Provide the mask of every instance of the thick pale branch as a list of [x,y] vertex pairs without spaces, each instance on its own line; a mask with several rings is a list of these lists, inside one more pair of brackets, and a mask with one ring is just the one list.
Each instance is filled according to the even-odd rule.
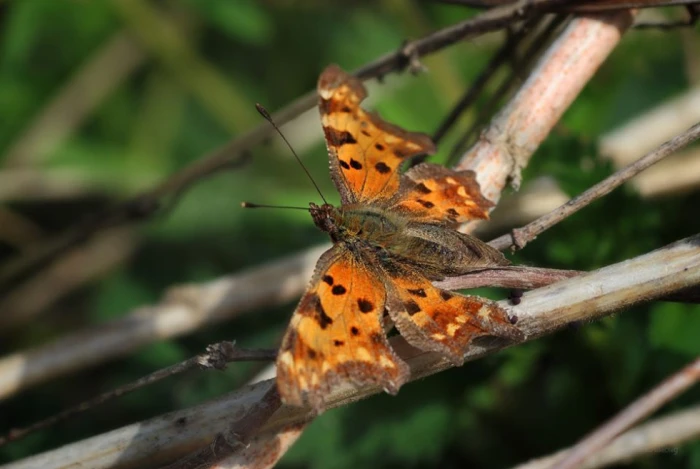
[[[700,236],[695,236],[642,256],[540,289],[525,293],[519,306],[510,306],[506,300],[499,303],[519,319],[518,325],[529,340],[551,333],[568,324],[592,320],[639,302],[648,301],[678,290],[700,284]],[[81,464],[97,469],[108,467],[112,469],[149,465],[183,456],[195,447],[207,444],[218,434],[225,434],[230,425],[230,415],[244,415],[265,396],[272,382],[264,381],[195,408],[171,413],[139,424],[132,425],[5,466],[5,469],[40,467],[55,469]],[[303,409],[283,406],[271,417],[251,444],[255,446],[257,439],[278,442],[283,438],[292,439],[299,427],[312,416]],[[399,354],[411,365],[412,380],[435,373],[451,367],[440,355],[420,351],[410,347],[400,337],[392,338],[392,344]],[[328,396],[331,407],[339,406],[378,393],[378,389],[356,389],[347,385]],[[499,350],[496,344],[469,347],[465,352],[466,360],[472,360]],[[250,461],[243,452],[238,454],[238,463],[243,465]]]

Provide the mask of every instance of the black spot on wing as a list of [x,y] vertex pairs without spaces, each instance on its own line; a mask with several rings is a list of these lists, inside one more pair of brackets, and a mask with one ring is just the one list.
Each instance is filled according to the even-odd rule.
[[330,275],[324,275],[322,278],[323,281],[329,285],[333,285],[334,281],[333,277]]
[[323,129],[327,140],[334,146],[338,146],[339,147],[348,144],[354,144],[358,142],[356,140],[350,132],[346,131],[340,131],[332,127],[327,126]]
[[353,326],[350,329],[351,334],[354,336],[358,336],[360,333],[359,329],[357,327]]
[[432,192],[424,183],[420,183],[415,186],[414,190],[420,193],[425,194],[429,194]]
[[429,209],[434,207],[434,203],[420,199],[419,199],[416,201],[426,208],[428,208]]
[[346,169],[350,169],[350,165],[346,162],[342,160],[339,160],[339,163],[342,168],[348,170]]
[[344,341],[335,339],[337,340],[334,340],[334,345],[337,347],[343,346],[345,343]]
[[391,168],[383,162],[377,162],[379,163],[375,164],[375,168],[379,173],[384,174],[391,172]]
[[334,322],[326,313],[317,294],[309,295],[308,306],[313,307],[314,313],[314,318],[322,329],[325,329]]
[[350,166],[354,169],[359,170],[363,168],[362,164],[360,162],[353,159],[351,159],[350,162]]
[[342,285],[339,284],[334,286],[333,287],[331,290],[333,295],[337,295],[336,296],[345,294],[347,292],[346,288]]
[[377,150],[379,151],[383,151],[385,148],[382,144],[378,143],[377,143],[374,145]]
[[374,304],[370,301],[366,299],[358,299],[358,306],[361,312],[364,313],[368,313],[374,310]]
[[406,308],[406,312],[411,316],[421,311],[421,309],[419,305],[413,300],[409,300],[404,303],[404,307]]
[[440,294],[441,298],[445,301],[447,301],[454,297],[454,295],[453,294],[449,292],[444,290],[440,290]]
[[407,289],[407,290],[411,295],[423,298],[427,297],[427,295],[424,289],[420,288],[418,289]]

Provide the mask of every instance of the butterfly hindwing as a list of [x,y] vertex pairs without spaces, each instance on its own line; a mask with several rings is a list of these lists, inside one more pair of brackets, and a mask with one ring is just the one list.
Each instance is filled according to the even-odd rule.
[[469,170],[459,171],[454,171],[439,165],[428,163],[422,163],[412,168],[401,176],[400,191],[392,201],[394,210],[409,213],[412,220],[419,221],[445,223],[454,225],[475,219],[487,219],[493,203],[483,196],[473,171]]
[[506,312],[494,302],[481,297],[467,296],[437,288],[419,272],[411,268],[394,264],[387,270],[393,273],[387,287],[387,304],[389,313],[401,335],[412,345],[420,349],[433,351],[443,354],[455,365],[460,365],[464,362],[463,353],[468,344],[474,339],[481,336],[493,336],[510,341],[522,340],[522,332],[512,325]]
[[277,383],[282,399],[288,404],[301,406],[307,404],[320,413],[325,407],[325,397],[337,383],[348,380],[358,386],[377,385],[392,393],[396,392],[409,376],[408,366],[390,349],[382,324],[382,316],[385,310],[386,294],[384,283],[347,249],[335,246],[320,259],[309,288],[302,298],[294,314],[281,346],[277,361]]
[[340,193],[342,204],[377,201],[391,198],[399,189],[399,178],[398,169],[403,161],[419,154],[432,154],[435,150],[434,144],[427,135],[406,131],[383,120],[378,116],[362,109],[359,104],[366,96],[366,91],[361,81],[334,65],[330,65],[321,75],[318,82],[319,108],[330,159],[331,175]]

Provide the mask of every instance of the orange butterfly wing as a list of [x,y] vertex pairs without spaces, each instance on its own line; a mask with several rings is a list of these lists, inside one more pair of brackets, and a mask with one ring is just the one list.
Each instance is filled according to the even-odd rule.
[[414,269],[389,261],[386,265],[391,281],[387,282],[388,310],[391,317],[402,336],[413,346],[423,350],[429,350],[443,354],[457,367],[464,362],[463,349],[478,336],[493,336],[512,341],[523,340],[523,333],[512,324],[506,312],[494,302],[484,298],[459,294],[434,287],[430,281]]
[[298,305],[282,343],[277,360],[277,382],[280,395],[285,403],[300,406],[308,404],[319,413],[326,407],[325,397],[333,387],[341,382],[350,381],[359,386],[376,385],[391,393],[396,393],[409,376],[408,366],[391,350],[382,326],[382,317],[385,311],[386,291],[382,281],[348,250],[336,245],[321,257],[309,287]]
[[348,204],[360,202],[367,203],[391,198],[399,189],[399,166],[407,159],[420,154],[431,154],[435,152],[435,146],[428,136],[420,133],[409,132],[386,122],[376,115],[362,109],[359,104],[367,95],[366,90],[358,79],[348,74],[335,65],[331,65],[324,70],[318,81],[319,107],[330,160],[331,175],[340,193],[342,204]]
[[427,163],[422,163],[412,168],[402,176],[400,190],[393,200],[392,209],[397,211],[410,213],[411,219],[417,221],[440,223],[446,223],[454,225],[475,219],[488,219],[489,215],[488,211],[494,204],[482,195],[475,173],[471,170],[459,171],[454,171],[439,165]]

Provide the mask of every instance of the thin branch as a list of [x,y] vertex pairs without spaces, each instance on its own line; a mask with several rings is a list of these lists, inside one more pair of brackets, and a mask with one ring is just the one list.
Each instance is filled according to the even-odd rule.
[[597,429],[573,447],[562,460],[555,464],[552,469],[574,469],[580,467],[586,458],[602,449],[613,439],[628,429],[695,384],[700,380],[700,358],[696,358],[692,363],[662,382],[648,393],[637,400],[602,426]]
[[655,163],[679,150],[700,137],[700,122],[679,135],[668,141],[656,149],[597,184],[550,213],[521,228],[515,229],[509,234],[500,237],[489,243],[502,251],[511,245],[518,249],[522,249],[528,242],[534,239],[540,234],[594,201],[602,197],[621,185],[628,180]]
[[[640,302],[648,301],[692,285],[700,285],[700,235],[682,240],[648,254],[543,288],[525,293],[520,304],[512,307],[506,299],[498,303],[518,319],[518,325],[528,341],[552,333],[568,324],[590,321]],[[47,469],[61,469],[82,464],[97,469],[119,469],[141,465],[152,466],[170,461],[190,452],[192,447],[206,444],[230,427],[230,415],[244,415],[265,397],[272,380],[250,386],[202,405],[131,425],[7,465],[4,469],[39,467]],[[411,347],[400,337],[393,337],[390,342],[400,357],[410,364],[412,381],[450,368],[451,364],[438,354],[420,351]],[[290,430],[294,437],[294,431],[309,420],[310,415],[306,409],[282,406],[259,431],[260,442],[276,442]],[[349,384],[333,391],[327,399],[330,408],[356,401],[381,391],[375,388],[358,389]],[[470,345],[465,351],[465,360],[473,360],[499,350],[504,344],[483,343]],[[255,459],[243,450],[234,460],[242,468]],[[278,457],[284,451],[274,450],[271,457]]]
[[[632,460],[640,456],[653,453],[677,453],[679,444],[700,438],[700,406],[696,406],[689,409],[673,413],[653,420],[629,430],[613,440],[609,445],[587,459],[583,465],[582,469],[595,469]],[[551,455],[537,459],[513,468],[514,469],[551,469],[552,465],[563,457],[568,450],[563,450]]]
[[107,402],[164,379],[198,368],[225,369],[227,363],[246,361],[273,361],[276,357],[277,349],[246,349],[238,347],[232,342],[221,342],[207,346],[207,353],[200,354],[180,363],[157,371],[141,378],[131,383],[127,384],[66,409],[52,416],[22,428],[11,429],[6,436],[0,436],[0,447],[23,438],[28,435],[37,431],[42,430],[87,411]]

